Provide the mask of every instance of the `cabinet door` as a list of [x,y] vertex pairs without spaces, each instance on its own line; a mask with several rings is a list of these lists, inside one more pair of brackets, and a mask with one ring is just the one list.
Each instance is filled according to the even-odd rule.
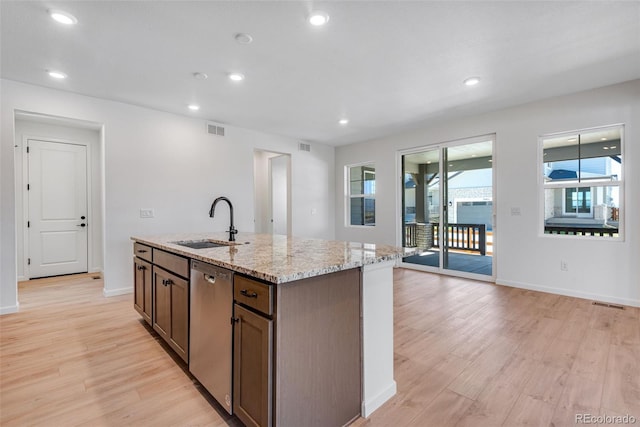
[[187,281],[175,275],[156,266],[153,266],[154,310],[153,323],[153,327],[158,333],[186,363],[188,360],[188,341],[189,285]]
[[135,256],[134,261],[134,307],[150,325],[152,322],[152,267],[150,263]]
[[236,321],[234,327],[234,377],[233,406],[235,415],[247,426],[257,426],[266,427],[272,425],[272,321],[266,318],[253,313],[236,304],[234,308]]
[[167,282],[169,273],[153,265],[153,306],[154,310],[153,317],[153,328],[165,341],[169,340],[171,329],[171,289]]
[[189,310],[189,284],[186,280],[173,276],[171,280],[170,288],[171,292],[171,321],[170,344],[183,360],[188,361],[188,332]]

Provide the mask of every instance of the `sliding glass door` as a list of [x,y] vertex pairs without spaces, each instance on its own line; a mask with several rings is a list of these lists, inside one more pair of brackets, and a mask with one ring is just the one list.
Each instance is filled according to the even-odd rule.
[[402,246],[418,248],[418,254],[404,258],[403,262],[408,266],[444,273],[449,272],[469,276],[493,277],[493,154],[493,136],[470,139],[403,153],[401,159],[403,180],[402,189]]

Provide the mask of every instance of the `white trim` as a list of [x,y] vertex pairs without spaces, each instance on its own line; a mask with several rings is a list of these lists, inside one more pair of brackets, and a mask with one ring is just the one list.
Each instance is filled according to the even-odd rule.
[[109,297],[117,296],[119,295],[132,294],[134,290],[131,286],[126,288],[112,289],[108,290],[105,288],[103,288],[103,296],[108,298]]
[[[445,269],[441,270],[437,267],[419,264],[407,263],[401,261],[398,266],[401,268],[403,268],[437,274],[447,275],[447,276],[464,278],[491,283],[495,283],[495,277],[483,274],[474,273],[449,269]],[[495,258],[492,258],[492,263],[495,263]]]
[[19,311],[19,304],[17,301],[16,304],[14,306],[0,307],[0,315],[15,313]]
[[548,293],[584,299],[600,301],[610,303],[618,304],[635,307],[640,307],[640,299],[620,298],[606,295],[577,291],[570,289],[544,286],[521,282],[506,280],[500,280],[495,282],[498,285],[516,288]]
[[387,388],[379,393],[375,396],[361,403],[361,413],[362,417],[368,417],[388,400],[392,397],[397,393],[397,384],[395,379]]

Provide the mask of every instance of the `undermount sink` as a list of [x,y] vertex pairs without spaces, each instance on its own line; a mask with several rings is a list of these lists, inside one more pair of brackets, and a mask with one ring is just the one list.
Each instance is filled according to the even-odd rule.
[[187,247],[194,249],[200,249],[221,247],[232,246],[237,244],[233,242],[227,242],[208,240],[192,240],[190,241],[181,241],[171,242],[174,244]]

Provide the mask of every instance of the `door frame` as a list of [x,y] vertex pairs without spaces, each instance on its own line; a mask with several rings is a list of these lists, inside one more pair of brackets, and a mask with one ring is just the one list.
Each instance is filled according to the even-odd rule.
[[[424,151],[439,150],[439,173],[441,182],[440,193],[440,204],[439,209],[441,226],[445,211],[444,203],[446,184],[442,178],[446,168],[443,161],[443,149],[448,148],[482,142],[489,138],[493,141],[492,152],[492,223],[492,276],[442,268],[446,251],[441,250],[439,266],[435,267],[403,262],[401,257],[396,264],[401,267],[451,276],[460,277],[495,283],[497,276],[497,254],[498,228],[496,211],[497,207],[497,162],[496,157],[497,133],[491,133],[487,134],[423,145],[416,147],[396,151],[396,246],[402,246],[404,230],[404,214],[403,210],[404,188],[404,181],[402,159],[404,155],[418,153]],[[443,242],[444,227],[439,226],[438,235],[439,242]]]
[[[258,222],[262,223],[262,218],[266,215],[272,216],[271,173],[271,165],[270,158],[282,156],[287,156],[287,235],[291,236],[293,219],[292,210],[292,190],[293,186],[292,177],[293,157],[291,152],[283,152],[260,148],[254,148],[253,153],[253,170],[254,228],[254,232],[264,233],[269,234],[273,234],[273,225],[269,221],[269,232],[265,231],[261,225],[257,227]],[[268,194],[268,201],[265,203],[259,196],[258,182],[260,177],[267,178],[266,190]],[[259,175],[256,161],[259,153],[261,158],[260,160],[263,164]]]
[[23,177],[23,184],[22,193],[23,205],[22,209],[23,215],[23,262],[24,280],[29,280],[31,276],[30,266],[28,261],[30,252],[29,243],[29,229],[27,226],[27,219],[29,215],[29,197],[27,187],[29,176],[29,158],[27,152],[27,145],[29,140],[35,140],[67,144],[84,146],[86,150],[86,169],[87,203],[87,214],[89,221],[87,221],[87,271],[92,272],[91,261],[93,258],[93,240],[95,211],[93,213],[93,196],[92,192],[93,182],[93,170],[92,163],[93,156],[91,144],[86,142],[57,138],[38,136],[30,134],[25,134],[22,138],[22,156],[23,166],[22,171]]

